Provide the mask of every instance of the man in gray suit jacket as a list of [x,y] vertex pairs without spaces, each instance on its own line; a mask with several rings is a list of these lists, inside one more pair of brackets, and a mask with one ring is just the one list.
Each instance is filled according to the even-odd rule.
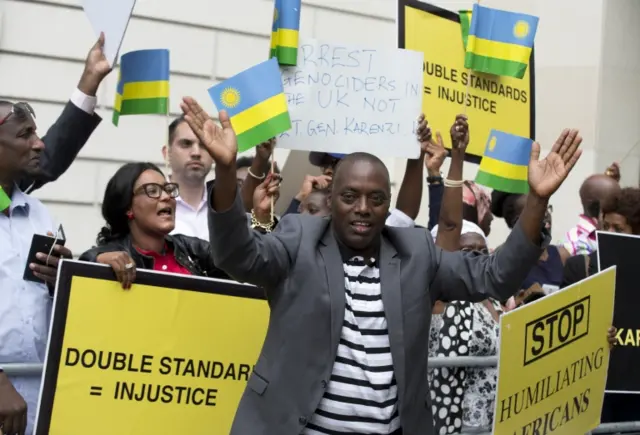
[[243,204],[237,190],[235,165],[238,142],[226,112],[220,111],[221,128],[215,125],[194,100],[186,97],[182,105],[187,121],[215,161],[216,181],[210,202],[211,243],[216,265],[238,280],[264,287],[272,313],[265,342],[238,409],[231,433],[241,435],[339,434],[344,433],[424,435],[433,433],[427,374],[427,350],[432,304],[437,300],[482,300],[488,297],[504,300],[517,291],[521,282],[539,257],[544,243],[541,224],[549,197],[561,185],[580,155],[577,131],[564,131],[546,159],[539,161],[540,145],[534,144],[528,173],[531,192],[521,219],[499,251],[492,256],[445,252],[437,247],[424,229],[384,227],[390,203],[390,178],[382,161],[367,153],[350,154],[340,163],[333,181],[330,218],[295,215],[284,216],[274,233],[265,235],[247,229]]

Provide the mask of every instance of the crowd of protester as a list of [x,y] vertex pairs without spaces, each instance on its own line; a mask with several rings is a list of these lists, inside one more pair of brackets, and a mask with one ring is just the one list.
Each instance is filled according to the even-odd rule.
[[[432,133],[424,116],[420,115],[416,141],[421,157],[408,161],[394,207],[390,209],[389,175],[380,160],[367,154],[310,153],[310,162],[320,170],[297,181],[301,186],[282,216],[272,217],[272,199],[279,201],[280,169],[270,170],[275,139],[257,146],[254,157],[237,158],[225,134],[231,127],[221,114],[222,128],[203,118],[196,103],[188,98],[183,105],[184,114],[169,125],[169,143],[161,150],[171,169],[170,176],[152,163],[136,162],[123,165],[108,182],[102,204],[103,228],[96,228],[96,244],[79,256],[81,260],[109,265],[125,290],[131,288],[139,269],[253,282],[265,287],[270,303],[282,299],[280,289],[294,271],[293,260],[314,237],[322,243],[327,222],[333,221],[338,244],[328,253],[337,253],[339,268],[344,263],[346,290],[345,318],[338,350],[330,364],[330,380],[309,418],[295,417],[295,423],[305,426],[304,433],[354,433],[399,434],[411,427],[432,428],[439,434],[492,426],[497,368],[426,368],[426,356],[493,356],[499,352],[499,315],[597,273],[597,230],[640,235],[640,188],[619,186],[620,170],[616,164],[584,180],[579,192],[583,207],[575,227],[569,228],[560,244],[544,244],[551,230],[553,210],[547,200],[576,164],[580,139],[576,131],[563,131],[551,153],[565,171],[560,175],[536,179],[528,196],[488,190],[461,177],[473,121],[462,115],[452,120],[450,153],[445,149],[441,135]],[[41,140],[36,133],[35,114],[29,104],[0,101],[0,183],[11,198],[11,206],[0,215],[0,363],[43,363],[58,259],[73,257],[68,249],[57,244],[54,255],[38,254],[41,263],[29,265],[42,283],[23,281],[23,271],[33,235],[56,232],[48,209],[30,193],[64,174],[101,120],[94,112],[96,89],[109,72],[100,41],[90,50],[81,80],[61,115]],[[423,244],[424,268],[415,263],[414,273],[427,275],[430,298],[415,298],[416,306],[431,308],[430,329],[423,343],[424,357],[411,363],[425,365],[410,376],[427,375],[431,414],[420,404],[424,416],[416,416],[410,405],[398,406],[397,374],[393,368],[397,357],[387,320],[359,314],[390,310],[380,290],[381,270],[357,252],[368,252],[378,263],[385,250],[368,251],[358,245],[376,231],[401,247],[405,236]],[[0,434],[31,434],[41,378],[8,376],[0,370]],[[362,395],[388,405],[375,407],[361,401],[354,411],[370,417],[355,420],[338,397],[337,379],[363,377],[368,383],[373,370],[381,387],[363,394],[364,386],[343,392],[354,400]],[[233,433],[277,433],[265,431],[241,432],[251,424],[273,425],[287,433],[293,422],[277,423],[245,393]],[[604,421],[633,420],[635,404],[605,403]],[[493,219],[504,219],[512,233],[502,246],[489,246],[488,238]],[[253,269],[237,259],[233,236],[244,249],[266,249],[255,254]],[[429,218],[426,228],[416,224],[425,183],[428,190]],[[367,368],[361,349],[385,348],[375,369]],[[442,271],[451,262],[470,272]],[[238,227],[235,211],[246,215],[246,225]],[[422,330],[422,324],[407,316],[406,324]],[[447,176],[440,170],[447,156],[451,159]],[[547,160],[541,160],[539,170],[546,176]],[[206,181],[214,165],[217,178]],[[264,370],[277,372],[258,363],[255,370]],[[413,315],[429,319],[429,312]],[[280,310],[271,315],[291,315]],[[344,367],[359,367],[357,373]]]

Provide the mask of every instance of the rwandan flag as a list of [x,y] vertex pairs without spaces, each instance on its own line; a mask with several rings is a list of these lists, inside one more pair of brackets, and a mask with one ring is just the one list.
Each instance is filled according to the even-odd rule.
[[270,50],[270,58],[277,57],[278,36],[279,18],[279,11],[281,3],[281,0],[274,0],[274,10],[272,28]]
[[11,203],[11,199],[9,197],[5,192],[1,186],[0,187],[0,212],[3,212],[10,207]]
[[113,122],[117,127],[120,115],[155,114],[168,114],[169,98],[169,51],[165,49],[154,49],[152,50],[142,50],[130,52],[122,55],[120,62],[120,73],[114,107]]
[[471,24],[472,16],[472,11],[466,10],[459,10],[459,16],[461,25],[462,39],[463,43],[463,47],[466,54],[466,49],[468,41],[469,32]]
[[238,141],[238,151],[243,152],[290,129],[291,122],[286,99],[283,88],[279,66],[275,57],[238,74],[231,78],[212,87],[208,91],[211,98],[219,111],[226,110],[229,116]]
[[277,58],[280,65],[296,66],[299,40],[301,0],[274,0],[274,12],[272,28],[270,56]]
[[491,130],[484,155],[481,161],[475,181],[481,185],[508,193],[525,194],[529,192],[528,175],[528,166],[530,158],[532,143],[532,139],[522,137],[499,131]]
[[468,39],[466,45],[465,68],[469,68],[475,71],[504,76],[522,78],[526,71],[533,46],[539,19],[534,16],[495,9],[480,6],[476,3],[473,7],[472,16]]

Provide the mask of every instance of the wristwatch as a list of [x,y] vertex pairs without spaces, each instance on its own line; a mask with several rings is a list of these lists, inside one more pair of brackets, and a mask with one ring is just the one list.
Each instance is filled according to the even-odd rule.
[[440,183],[440,185],[443,181],[443,180],[442,176],[428,176],[426,179],[427,183],[431,184],[436,183]]

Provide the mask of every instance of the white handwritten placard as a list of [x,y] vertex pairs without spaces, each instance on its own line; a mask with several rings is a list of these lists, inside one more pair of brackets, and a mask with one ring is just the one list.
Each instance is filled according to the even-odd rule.
[[293,127],[278,138],[278,147],[300,150],[346,153],[364,151],[379,155],[398,157],[417,158],[420,154],[415,132],[417,124],[416,120],[422,111],[423,71],[423,53],[408,50],[364,48],[307,39],[299,44],[297,67],[283,67],[282,78]]

